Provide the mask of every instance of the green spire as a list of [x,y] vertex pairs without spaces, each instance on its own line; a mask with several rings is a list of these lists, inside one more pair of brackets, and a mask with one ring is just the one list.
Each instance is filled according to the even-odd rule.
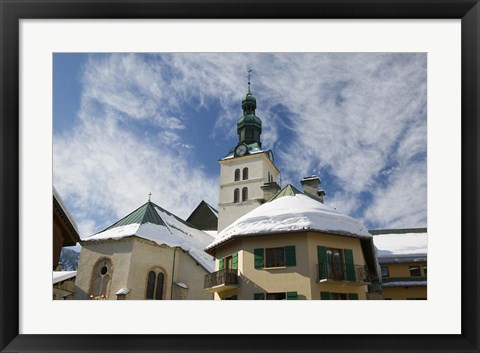
[[239,144],[243,143],[247,144],[258,143],[259,147],[261,147],[260,135],[261,135],[262,125],[260,118],[255,115],[256,103],[256,98],[252,95],[251,90],[251,84],[250,79],[252,70],[249,70],[248,79],[248,90],[246,95],[242,101],[242,105],[243,115],[239,119],[237,123],[237,130],[239,137]]

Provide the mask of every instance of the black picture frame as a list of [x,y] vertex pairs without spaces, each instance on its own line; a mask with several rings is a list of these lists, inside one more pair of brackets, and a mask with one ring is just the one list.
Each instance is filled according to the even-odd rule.
[[[0,148],[1,160],[0,183],[0,249],[1,253],[0,284],[0,352],[246,352],[467,352],[479,352],[479,253],[479,161],[480,141],[479,130],[480,72],[480,6],[477,0],[270,0],[247,1],[229,0],[141,0],[113,1],[65,0],[0,0],[1,30],[1,93]],[[19,334],[19,150],[19,19],[121,19],[184,18],[292,18],[305,19],[309,18],[432,19],[461,19],[462,92],[461,103],[462,154],[461,158],[462,236],[461,335],[209,335],[23,335]]]

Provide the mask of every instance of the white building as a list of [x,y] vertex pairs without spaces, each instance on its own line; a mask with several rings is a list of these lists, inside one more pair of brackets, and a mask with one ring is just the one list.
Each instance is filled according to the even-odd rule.
[[149,201],[136,210],[99,233],[81,240],[82,247],[76,281],[76,299],[136,299],[154,299],[158,300],[173,299],[186,299],[205,300],[212,299],[212,294],[205,292],[203,286],[203,279],[206,274],[212,272],[214,268],[213,258],[202,250],[215,238],[202,231],[194,228],[183,220]]
[[265,195],[273,196],[280,189],[278,185],[280,177],[280,171],[275,165],[272,150],[263,150],[260,138],[262,130],[262,121],[255,115],[256,103],[256,98],[250,93],[250,82],[248,92],[242,102],[243,115],[239,119],[237,123],[237,130],[239,137],[238,143],[224,158],[220,159],[220,185],[218,231],[220,231],[243,215],[254,209],[266,201]]

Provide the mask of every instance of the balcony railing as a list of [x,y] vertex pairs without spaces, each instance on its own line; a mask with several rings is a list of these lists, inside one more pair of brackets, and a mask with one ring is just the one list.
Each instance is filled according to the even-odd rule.
[[423,277],[419,276],[417,277],[383,277],[382,280],[382,286],[385,287],[418,287],[427,286],[427,277]]
[[365,265],[347,264],[335,264],[327,262],[317,264],[317,282],[348,282],[360,284],[367,283],[369,282],[367,271]]
[[204,281],[204,286],[205,290],[212,291],[220,291],[229,289],[234,288],[238,286],[238,275],[236,269],[225,269],[206,275]]

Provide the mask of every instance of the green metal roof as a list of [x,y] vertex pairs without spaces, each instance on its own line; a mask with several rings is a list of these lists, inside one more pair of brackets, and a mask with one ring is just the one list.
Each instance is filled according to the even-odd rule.
[[286,186],[281,190],[273,197],[267,202],[270,202],[284,196],[294,196],[298,194],[303,194],[302,192],[290,184],[289,184]]
[[111,229],[121,226],[132,224],[138,224],[151,223],[166,226],[162,219],[156,211],[153,203],[149,201],[128,215],[118,221],[112,225],[102,231],[102,232]]
[[248,113],[241,116],[237,122],[237,129],[239,129],[246,125],[251,125],[258,126],[260,129],[262,125],[261,119],[252,113]]

